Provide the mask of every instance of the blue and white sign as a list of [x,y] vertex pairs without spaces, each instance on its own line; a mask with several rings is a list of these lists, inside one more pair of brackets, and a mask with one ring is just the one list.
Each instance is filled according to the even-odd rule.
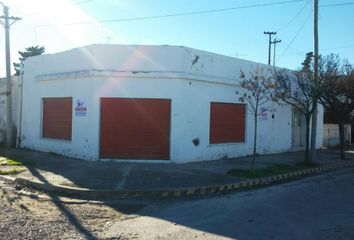
[[75,116],[87,116],[87,110],[86,101],[82,99],[77,99],[75,103],[75,109],[74,107]]

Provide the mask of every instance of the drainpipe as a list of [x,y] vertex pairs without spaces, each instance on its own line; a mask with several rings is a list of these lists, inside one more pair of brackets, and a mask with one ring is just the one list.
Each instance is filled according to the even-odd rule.
[[21,67],[21,68],[19,80],[20,81],[19,84],[20,89],[19,110],[18,128],[17,136],[16,140],[16,147],[19,148],[21,147],[21,142],[22,118],[22,108],[23,102],[22,104],[23,94],[23,83],[24,69],[24,65],[22,62]]

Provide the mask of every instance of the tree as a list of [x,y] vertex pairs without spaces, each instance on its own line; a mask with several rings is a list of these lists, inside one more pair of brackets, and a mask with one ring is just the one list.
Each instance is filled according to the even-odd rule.
[[354,72],[350,64],[346,60],[342,61],[338,55],[331,54],[319,59],[319,77],[321,94],[319,100],[321,104],[325,107],[326,114],[338,124],[340,137],[340,158],[345,160],[345,146],[344,127],[345,123],[349,123],[353,117],[354,105]]
[[13,64],[15,71],[15,75],[20,75],[22,70],[24,61],[29,57],[40,55],[44,53],[46,48],[37,46],[33,46],[31,47],[25,48],[25,51],[23,52],[20,51],[18,52],[21,57],[19,57],[19,59],[20,63],[13,63]]
[[314,56],[313,52],[307,52],[304,60],[301,64],[301,70],[306,76],[309,80],[310,81],[314,81],[314,75],[313,64]]
[[309,149],[310,147],[310,123],[314,110],[313,105],[314,97],[317,93],[317,90],[313,80],[309,77],[313,75],[309,71],[309,59],[311,58],[311,54],[307,54],[307,55],[303,63],[303,69],[296,71],[291,71],[286,69],[276,70],[273,71],[275,82],[274,94],[276,97],[276,99],[281,106],[283,102],[284,103],[288,104],[299,110],[305,116],[306,126],[306,132],[305,149],[304,162],[309,165],[311,161]]
[[256,68],[250,71],[249,75],[247,75],[241,70],[240,74],[241,82],[241,86],[246,92],[242,94],[237,91],[236,90],[236,94],[240,95],[239,100],[241,102],[247,102],[249,111],[253,114],[254,126],[254,131],[253,154],[251,169],[254,173],[257,150],[257,140],[258,116],[269,109],[269,107],[264,109],[260,112],[260,107],[272,101],[272,91],[274,88],[274,83],[272,79],[272,75],[269,69],[265,69],[257,66]]

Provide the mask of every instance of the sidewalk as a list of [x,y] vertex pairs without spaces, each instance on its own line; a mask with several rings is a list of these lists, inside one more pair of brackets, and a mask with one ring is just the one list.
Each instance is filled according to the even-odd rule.
[[[74,159],[57,155],[50,153],[45,153],[20,149],[6,149],[0,148],[0,155],[20,161],[29,163],[26,171],[19,174],[15,177],[23,178],[48,184],[72,188],[81,188],[89,190],[108,191],[128,191],[165,190],[201,187],[223,185],[247,180],[246,178],[236,177],[227,174],[228,170],[233,169],[249,169],[251,162],[250,157],[179,164],[171,163],[143,163],[111,162],[93,162]],[[275,164],[285,164],[294,165],[303,159],[303,152],[287,152],[287,153],[257,156],[256,168],[266,167]],[[338,152],[326,150],[319,150],[316,154],[316,162],[322,166],[326,166],[331,164],[340,162]],[[349,160],[353,155],[349,152],[347,155]]]

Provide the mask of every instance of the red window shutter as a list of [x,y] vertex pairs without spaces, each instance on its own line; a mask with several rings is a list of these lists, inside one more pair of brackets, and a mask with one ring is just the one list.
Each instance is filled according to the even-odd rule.
[[66,98],[43,98],[43,114],[42,137],[47,138],[60,139],[67,140],[71,140],[72,134],[72,100],[71,96]]
[[226,143],[239,142],[245,142],[245,104],[221,103],[212,102],[210,108],[210,144]]

